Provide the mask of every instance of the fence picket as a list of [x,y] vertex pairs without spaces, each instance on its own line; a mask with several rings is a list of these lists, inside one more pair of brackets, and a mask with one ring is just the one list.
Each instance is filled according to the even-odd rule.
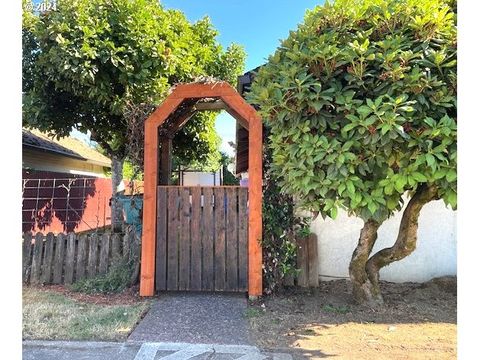
[[29,279],[31,270],[31,266],[32,244],[32,234],[29,232],[27,232],[23,234],[23,271],[22,275],[24,284],[25,283],[27,283]]
[[52,266],[54,246],[54,234],[50,232],[47,234],[46,238],[44,255],[42,267],[42,283],[46,284],[50,284],[52,279]]
[[101,274],[106,274],[108,269],[109,252],[110,244],[110,235],[108,234],[103,234],[103,235],[101,239],[101,243],[100,256],[98,273]]
[[115,234],[112,235],[111,246],[112,249],[111,254],[111,261],[110,265],[111,265],[121,257],[121,253],[120,246],[121,239],[120,234],[115,233]]
[[85,234],[79,236],[77,247],[78,247],[77,251],[76,270],[75,281],[79,281],[85,278],[86,260],[87,243],[88,239],[87,235],[83,235]]
[[301,287],[307,287],[308,275],[308,256],[307,239],[303,238],[300,238],[296,240],[298,245],[297,258],[297,267],[300,271],[297,277],[297,285]]
[[62,283],[63,267],[64,263],[65,243],[65,235],[61,233],[57,235],[55,242],[56,242],[55,247],[54,263],[53,276],[53,283],[58,284]]
[[131,249],[129,261],[134,264],[130,282],[132,285],[136,283],[138,279],[140,271],[140,240],[139,236],[136,232],[134,227],[131,227],[129,234],[130,234],[130,247]]
[[73,281],[75,261],[75,249],[76,237],[74,233],[71,233],[67,235],[67,244],[65,264],[65,270],[64,283],[67,284],[71,284]]
[[307,239],[308,243],[308,287],[319,287],[318,264],[318,242],[316,234],[312,233]]
[[98,235],[93,233],[90,237],[89,248],[88,260],[87,273],[87,277],[89,278],[93,278],[96,274],[97,255],[98,249]]
[[31,272],[31,276],[30,283],[35,285],[40,283],[41,263],[42,259],[43,241],[44,235],[38,232],[35,237],[35,241],[34,245]]

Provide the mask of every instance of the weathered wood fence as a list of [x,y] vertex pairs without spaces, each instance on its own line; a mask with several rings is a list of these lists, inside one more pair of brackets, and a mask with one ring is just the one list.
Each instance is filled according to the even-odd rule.
[[27,284],[69,284],[86,278],[90,278],[106,273],[111,266],[127,258],[135,263],[135,269],[132,278],[132,282],[137,281],[139,270],[140,244],[139,237],[132,228],[128,227],[125,234],[84,234],[78,235],[74,233],[54,235],[52,232],[45,235],[38,233],[34,236],[29,232],[23,233],[23,282]]
[[316,235],[312,233],[308,237],[296,239],[298,248],[297,255],[297,269],[300,270],[297,276],[290,276],[285,279],[285,285],[292,286],[296,285],[300,287],[319,287],[318,256],[318,240]]
[[156,290],[224,291],[241,292],[247,291],[248,279],[248,188],[236,186],[197,186],[191,187],[159,186],[157,190],[157,249],[156,258]]

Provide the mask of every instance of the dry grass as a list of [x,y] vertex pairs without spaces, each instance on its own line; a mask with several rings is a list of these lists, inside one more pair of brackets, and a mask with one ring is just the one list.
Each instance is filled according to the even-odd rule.
[[75,300],[55,291],[24,287],[23,292],[23,339],[65,340],[98,340],[121,341],[126,339],[137,323],[148,309],[151,302],[145,300],[132,304],[103,305]]

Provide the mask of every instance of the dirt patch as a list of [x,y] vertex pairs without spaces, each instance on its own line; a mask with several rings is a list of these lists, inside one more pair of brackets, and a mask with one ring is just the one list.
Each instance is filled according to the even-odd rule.
[[396,284],[383,282],[382,287],[385,303],[382,308],[374,309],[354,304],[351,295],[350,283],[344,280],[321,282],[319,289],[286,292],[280,295],[267,297],[250,305],[246,315],[250,319],[251,335],[262,348],[290,349],[297,358],[316,359],[333,356],[338,359],[456,359],[456,278],[434,280],[423,284],[413,283]]
[[63,295],[68,298],[81,302],[100,305],[133,305],[145,301],[145,298],[139,297],[138,286],[129,288],[119,293],[103,294],[87,294],[79,292],[75,292],[63,285],[44,285],[42,286],[29,286],[33,289],[40,291],[48,291]]

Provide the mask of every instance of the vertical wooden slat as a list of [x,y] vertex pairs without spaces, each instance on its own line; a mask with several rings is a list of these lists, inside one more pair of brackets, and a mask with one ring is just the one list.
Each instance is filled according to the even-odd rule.
[[89,246],[88,262],[87,271],[87,277],[89,278],[93,278],[96,274],[97,257],[98,247],[98,235],[93,233],[90,237]]
[[119,260],[121,256],[121,241],[122,239],[120,235],[121,234],[115,233],[113,235],[112,233],[111,244],[111,249],[112,247],[111,256],[111,262],[110,264],[112,265],[118,261],[120,261]]
[[24,284],[25,283],[27,283],[29,279],[31,270],[31,264],[32,258],[31,260],[32,250],[32,234],[29,232],[27,232],[23,234],[23,272],[22,276]]
[[189,290],[190,266],[190,203],[190,188],[180,188],[181,197],[180,220],[181,224],[179,242],[179,290]]
[[31,277],[30,283],[33,284],[39,284],[40,282],[41,264],[42,257],[43,241],[43,234],[39,233],[37,233],[35,237],[35,241],[34,245],[33,254],[32,264]]
[[65,249],[65,235],[61,233],[56,236],[55,253],[54,258],[53,281],[54,284],[62,284],[62,278],[64,265]]
[[136,232],[135,227],[131,226],[131,229],[129,233],[131,248],[129,260],[133,265],[133,269],[130,281],[131,285],[135,284],[139,274],[140,268],[140,239]]
[[309,287],[319,287],[318,264],[318,253],[317,249],[318,247],[318,243],[316,234],[311,233],[307,239],[308,243],[308,283]]
[[213,210],[213,189],[205,187],[203,190],[203,217],[201,239],[203,251],[202,288],[203,290],[212,291],[214,290],[214,233]]
[[180,204],[180,199],[178,195],[178,188],[168,188],[168,259],[168,273],[167,290],[178,290],[178,227],[179,225],[178,216]]
[[227,263],[226,261],[227,291],[237,291],[238,287],[238,245],[237,222],[237,187],[228,187],[226,190],[227,207],[226,222],[226,242],[225,240]]
[[75,261],[75,247],[76,237],[74,233],[71,233],[67,235],[67,243],[65,263],[65,270],[64,283],[67,284],[71,284],[73,281]]
[[214,188],[214,221],[216,238],[215,239],[215,257],[214,261],[215,265],[215,290],[220,291],[225,289],[225,218],[225,203],[224,188]]
[[131,229],[132,228],[128,227],[125,229],[125,233],[123,237],[122,251],[123,257],[128,258],[130,257],[131,247],[130,241],[131,239],[129,233]]
[[85,274],[87,254],[87,239],[88,239],[87,235],[84,234],[79,236],[77,246],[77,254],[76,269],[75,280],[77,281],[81,280],[85,278]]
[[43,259],[42,272],[42,283],[47,284],[51,283],[52,279],[52,264],[54,252],[54,234],[50,232],[46,235],[45,250]]
[[191,224],[191,275],[190,290],[201,290],[202,286],[202,251],[200,222],[201,212],[201,187],[192,187]]
[[308,283],[308,257],[307,238],[298,238],[297,241],[298,248],[297,257],[297,267],[300,271],[297,277],[297,285],[301,287],[307,287]]
[[240,187],[238,190],[239,195],[238,196],[239,201],[238,206],[239,229],[238,230],[238,251],[239,257],[238,262],[239,270],[238,274],[239,278],[239,291],[246,291],[248,283],[247,277],[248,255],[247,253],[248,249],[248,213],[247,209],[248,195],[248,189],[244,187]]
[[108,269],[108,263],[110,244],[110,234],[106,233],[102,235],[101,240],[100,256],[98,269],[98,273],[101,274],[106,274]]
[[157,189],[157,228],[156,255],[156,265],[155,286],[157,291],[166,290],[167,272],[167,191],[165,187],[161,186]]

